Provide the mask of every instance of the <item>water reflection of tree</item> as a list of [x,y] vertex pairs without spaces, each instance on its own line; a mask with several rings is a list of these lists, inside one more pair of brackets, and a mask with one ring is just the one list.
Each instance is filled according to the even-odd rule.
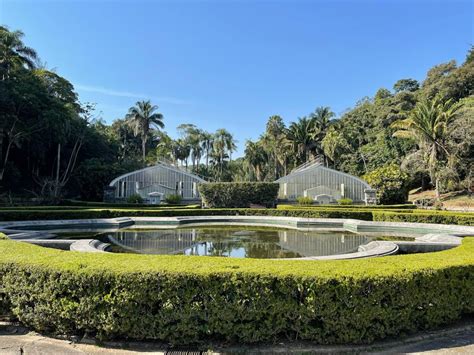
[[266,231],[244,231],[226,230],[206,230],[199,233],[197,240],[202,240],[204,248],[206,248],[205,255],[216,256],[230,256],[232,252],[239,250],[244,250],[246,258],[271,258],[294,257],[299,257],[300,255],[291,251],[283,249],[278,245],[279,239],[278,231],[264,230]]

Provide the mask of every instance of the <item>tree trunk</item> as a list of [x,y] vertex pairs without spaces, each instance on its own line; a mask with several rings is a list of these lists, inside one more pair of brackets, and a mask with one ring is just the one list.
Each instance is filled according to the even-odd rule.
[[144,163],[146,159],[146,138],[143,137],[142,140],[142,157]]
[[439,185],[440,182],[438,178],[436,178],[435,181],[435,192],[436,200],[440,200]]

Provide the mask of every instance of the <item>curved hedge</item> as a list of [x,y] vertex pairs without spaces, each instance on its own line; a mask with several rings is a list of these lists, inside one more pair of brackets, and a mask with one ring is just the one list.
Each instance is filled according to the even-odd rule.
[[346,205],[326,204],[318,205],[317,204],[313,205],[306,205],[302,206],[297,204],[278,204],[277,209],[299,209],[303,208],[320,209],[358,209],[381,210],[379,209],[386,210],[413,210],[417,209],[417,206],[413,204],[379,205],[356,205],[352,204]]
[[306,208],[291,208],[282,207],[275,209],[254,209],[238,208],[214,209],[180,208],[169,209],[155,208],[85,208],[81,209],[75,208],[68,209],[64,208],[16,208],[0,209],[0,221],[43,220],[72,219],[83,219],[129,217],[160,217],[222,215],[277,216],[284,216],[310,218],[342,218],[357,219],[369,221],[394,221],[426,223],[454,224],[465,225],[474,225],[474,213],[405,209],[390,209],[348,208],[316,208],[312,207]]
[[447,323],[474,312],[474,240],[466,237],[461,247],[441,252],[354,260],[325,261],[236,259],[211,257],[134,255],[66,252],[8,240],[0,240],[0,309],[11,312],[22,322],[38,331],[66,334],[87,334],[101,338],[157,339],[174,344],[184,344],[215,340],[242,342],[272,341],[280,338],[309,340],[324,344],[335,343],[365,343],[402,333],[431,328]]

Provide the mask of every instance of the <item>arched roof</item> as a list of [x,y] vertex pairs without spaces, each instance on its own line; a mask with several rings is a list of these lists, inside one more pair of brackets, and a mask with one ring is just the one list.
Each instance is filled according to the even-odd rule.
[[304,167],[303,169],[299,168],[287,175],[276,180],[275,182],[281,183],[287,181],[287,180],[297,176],[302,175],[312,170],[319,170],[319,169],[323,170],[328,171],[337,175],[345,176],[359,182],[365,186],[365,187],[369,189],[372,187],[368,183],[361,179],[355,176],[342,172],[323,166],[320,162],[315,162],[314,164]]
[[201,182],[206,182],[205,180],[200,177],[196,175],[183,170],[177,167],[163,163],[159,162],[156,165],[148,167],[127,173],[120,176],[114,179],[110,182],[109,186],[113,186],[119,181],[127,177],[141,172],[152,171],[156,169],[164,169],[171,170],[178,173],[183,174],[190,177],[195,179]]

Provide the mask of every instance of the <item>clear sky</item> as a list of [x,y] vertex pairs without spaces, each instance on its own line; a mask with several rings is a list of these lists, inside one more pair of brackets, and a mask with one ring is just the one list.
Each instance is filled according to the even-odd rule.
[[263,132],[267,118],[275,113],[281,115],[287,123],[309,113],[319,105],[329,106],[339,115],[363,97],[373,95],[379,87],[391,88],[396,80],[409,77],[421,80],[429,68],[436,64],[454,59],[461,63],[473,42],[473,1],[448,0],[444,1],[387,0],[353,1],[168,1],[56,0],[44,1],[0,0],[0,23],[26,32],[25,42],[37,50],[43,62],[73,83],[82,101],[95,102],[103,118],[108,122],[124,116],[128,108],[140,99],[151,99],[165,116],[166,131],[176,137],[175,127],[181,123],[192,123],[210,131],[223,127],[234,133],[239,142],[239,156],[247,139],[255,139]]

